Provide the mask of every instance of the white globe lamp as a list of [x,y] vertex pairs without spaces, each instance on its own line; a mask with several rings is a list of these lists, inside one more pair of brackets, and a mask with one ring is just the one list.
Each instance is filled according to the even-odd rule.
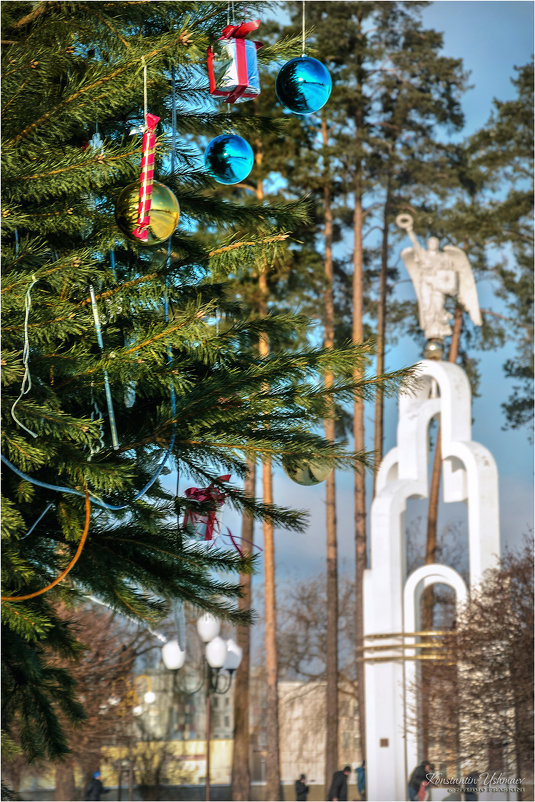
[[197,629],[199,636],[203,642],[207,643],[211,641],[219,635],[220,627],[220,622],[216,617],[209,613],[205,613],[197,620]]
[[183,667],[185,659],[185,651],[182,650],[177,640],[169,640],[162,648],[162,659],[166,668],[170,670],[176,670]]
[[223,668],[233,673],[239,666],[241,662],[243,650],[231,637],[227,641],[227,652]]
[[225,640],[218,636],[207,643],[205,652],[208,665],[212,668],[217,669],[221,669],[225,662],[227,654],[227,645]]

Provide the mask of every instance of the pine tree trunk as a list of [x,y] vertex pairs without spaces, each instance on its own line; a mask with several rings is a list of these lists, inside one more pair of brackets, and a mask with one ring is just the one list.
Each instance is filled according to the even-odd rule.
[[[441,435],[441,427],[440,422],[437,430],[435,451],[430,485],[427,524],[425,564],[431,564],[436,561],[438,512],[442,466]],[[428,708],[426,701],[428,694],[428,673],[426,665],[421,667],[422,706],[421,725],[423,754],[427,756],[429,745],[429,721],[427,712]],[[434,585],[425,589],[422,595],[422,627],[424,631],[431,630],[433,626],[433,613],[435,601]],[[458,359],[460,336],[462,327],[462,308],[457,305],[455,309],[455,316],[452,337],[447,361],[454,364]]]
[[[363,587],[367,545],[366,528],[366,504],[365,477],[363,469],[355,470],[354,478],[355,552],[356,556],[355,597],[355,634],[357,693],[359,724],[359,737],[362,759],[365,759],[366,752],[365,727],[365,693],[364,664],[359,658],[362,653],[364,626],[364,610]],[[352,339],[355,344],[364,340],[363,314],[363,297],[364,293],[363,276],[363,173],[362,156],[359,152],[355,165],[354,192],[354,215],[353,220],[354,238],[352,300],[353,306]],[[357,399],[354,403],[353,422],[354,450],[363,451],[365,447],[364,402]],[[362,99],[357,105],[355,116],[355,127],[357,143],[361,145],[361,136],[364,120],[364,109]],[[358,56],[357,61],[356,86],[358,97],[362,98],[364,79],[363,56]],[[362,28],[364,13],[363,4],[358,4],[356,9],[357,25]],[[357,370],[354,374],[355,379],[360,379],[362,374]]]
[[[249,712],[250,642],[250,626],[237,627],[237,642],[242,651],[242,659],[235,676],[234,713],[234,739],[232,769],[232,801],[243,802],[251,798],[249,757],[250,745]],[[242,541],[241,548],[244,555],[249,556],[252,552],[252,547],[254,540],[254,518],[244,512],[241,531]],[[240,610],[251,610],[252,578],[250,574],[241,574],[240,583],[243,589],[243,596],[237,603]],[[246,462],[247,472],[244,484],[244,492],[248,497],[255,498],[256,461],[249,457]]]
[[[279,728],[278,671],[278,657],[276,639],[275,561],[273,524],[265,521],[264,526],[265,599],[265,636],[266,658],[266,697],[267,701],[266,718],[267,767],[266,772],[266,800],[281,800],[280,787]],[[272,485],[271,461],[263,463],[263,499],[266,504],[271,504],[273,500]]]
[[[356,650],[362,649],[363,644],[364,620],[363,580],[366,563],[366,496],[364,470],[358,469],[354,474],[355,512],[356,585]],[[359,181],[355,189],[353,302],[353,342],[363,342],[363,295],[362,200]],[[365,707],[364,664],[357,660],[357,692],[359,712],[359,731],[363,760],[365,753]],[[364,414],[364,402],[358,398],[354,404],[353,434],[355,452],[364,451],[365,445]],[[355,371],[355,379],[361,379],[361,372]],[[362,653],[357,650],[357,658]]]
[[[282,800],[280,776],[279,733],[278,668],[278,654],[276,636],[275,552],[274,547],[274,527],[271,521],[264,521],[263,527],[264,543],[264,583],[265,627],[266,677],[266,698],[267,704],[265,721],[267,750],[266,763],[266,783],[265,800]],[[265,459],[262,465],[263,500],[265,504],[273,504],[272,466],[270,459]],[[264,264],[259,275],[259,317],[264,318],[268,313],[268,303],[267,264]],[[261,358],[268,356],[270,351],[269,337],[263,332],[259,338],[259,354]],[[261,142],[257,141],[256,161],[259,166],[262,161],[262,151]],[[258,181],[256,195],[259,200],[263,199],[263,181]]]
[[[267,767],[266,772],[266,800],[281,800],[280,789],[279,725],[278,716],[278,656],[276,638],[275,556],[274,549],[274,528],[272,522],[266,520],[263,525],[264,541],[265,625],[266,681],[266,697],[267,701],[266,716]],[[263,500],[265,504],[273,504],[272,473],[271,460],[267,459],[262,464],[263,490]],[[259,282],[262,298],[260,305],[261,317],[267,314],[267,283],[265,271],[260,275]],[[269,341],[266,335],[260,335],[259,352],[261,357],[269,355]]]
[[[388,253],[389,216],[391,201],[391,168],[389,164],[385,203],[383,209],[383,229],[381,249],[381,263],[379,281],[379,293],[377,313],[377,338],[376,375],[380,376],[384,373],[385,365],[385,342]],[[375,461],[373,481],[373,496],[375,498],[377,473],[383,456],[384,424],[384,396],[382,388],[379,384],[376,391],[375,408],[375,420],[374,443]]]
[[[336,508],[336,477],[334,469],[326,479],[327,585],[327,632],[326,655],[326,739],[325,762],[325,782],[328,783],[333,773],[338,767],[338,569],[337,529]],[[324,192],[324,228],[325,250],[324,264],[326,284],[324,295],[324,344],[326,348],[333,348],[334,342],[333,258],[332,254],[333,224],[328,167],[328,162],[325,157]],[[326,440],[335,441],[334,401],[331,407],[332,416],[324,421]],[[322,114],[322,131],[324,147],[328,144],[327,118]],[[333,384],[333,375],[328,371],[325,375],[325,387],[330,388]]]
[[76,795],[74,772],[74,762],[67,760],[56,764],[55,773],[55,788],[54,799],[59,802],[74,800]]

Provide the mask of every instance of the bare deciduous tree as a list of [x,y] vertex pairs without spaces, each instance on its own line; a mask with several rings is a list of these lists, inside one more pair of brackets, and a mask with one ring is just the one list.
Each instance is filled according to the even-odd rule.
[[[79,769],[87,781],[100,764],[102,747],[124,738],[126,717],[135,703],[131,679],[131,675],[135,659],[140,653],[154,645],[155,640],[145,631],[134,628],[114,613],[91,606],[75,610],[60,607],[59,613],[69,627],[74,629],[85,650],[78,660],[53,656],[50,660],[50,666],[67,667],[76,682],[78,698],[85,708],[86,720],[82,726],[75,726],[62,719],[71,752],[65,759],[54,764],[56,782],[55,800],[73,800],[77,798],[74,770]],[[22,779],[31,770],[20,755],[5,761],[3,768],[5,777],[16,789]],[[49,768],[50,764],[42,763],[41,768]]]
[[[426,668],[426,703],[428,707],[429,755],[435,762],[482,772],[497,771],[529,781],[532,775],[533,745],[533,655],[534,651],[533,584],[533,547],[530,541],[517,553],[507,553],[498,569],[488,572],[484,581],[456,622],[456,626],[444,639],[445,662],[430,663]],[[415,715],[411,726],[417,726]]]

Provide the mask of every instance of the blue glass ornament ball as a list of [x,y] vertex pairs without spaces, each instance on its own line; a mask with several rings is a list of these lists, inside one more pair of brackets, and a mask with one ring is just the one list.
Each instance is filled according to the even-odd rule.
[[276,93],[281,103],[292,112],[304,115],[312,113],[323,107],[329,98],[332,88],[331,76],[325,66],[315,58],[302,56],[291,60],[282,67],[276,79]]
[[250,173],[254,163],[254,153],[248,142],[240,136],[232,134],[224,134],[215,138],[209,143],[205,153],[205,165],[210,175],[220,183],[229,185],[238,183],[246,178]]

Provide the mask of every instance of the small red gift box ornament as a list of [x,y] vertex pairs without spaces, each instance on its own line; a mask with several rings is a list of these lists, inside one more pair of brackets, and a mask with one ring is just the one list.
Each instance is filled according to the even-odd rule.
[[[219,488],[212,484],[206,488],[188,488],[185,492],[186,497],[200,503],[210,503],[207,512],[199,512],[187,509],[183,522],[184,527],[192,526],[192,530],[198,538],[208,541],[214,540],[219,532],[219,524],[217,518],[217,510],[224,505],[226,496]],[[227,483],[230,479],[230,475],[219,476],[219,481]]]
[[255,98],[260,94],[260,87],[257,57],[257,51],[263,43],[245,39],[246,35],[260,26],[260,19],[235,25],[227,25],[216,43],[208,48],[207,54],[210,94],[214,96],[224,98],[226,103],[233,103]]

